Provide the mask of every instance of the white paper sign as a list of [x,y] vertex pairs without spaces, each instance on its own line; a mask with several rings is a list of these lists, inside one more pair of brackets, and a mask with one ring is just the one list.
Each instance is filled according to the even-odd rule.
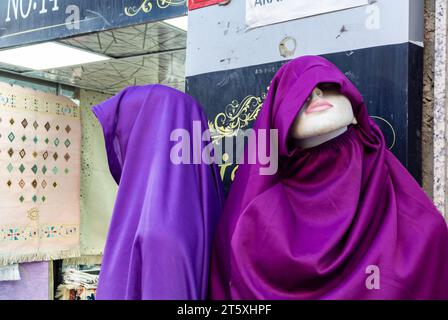
[[296,19],[327,13],[370,4],[368,0],[246,0],[246,23],[249,28],[254,28],[286,21]]

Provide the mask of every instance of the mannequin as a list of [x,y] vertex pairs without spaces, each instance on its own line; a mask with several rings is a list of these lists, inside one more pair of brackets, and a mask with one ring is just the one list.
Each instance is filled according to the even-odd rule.
[[348,125],[357,123],[350,100],[339,92],[337,86],[330,84],[321,84],[313,89],[312,93],[306,101],[291,128],[290,134],[296,141],[296,145],[302,148],[311,148],[319,145],[337,137],[347,131]]
[[[274,175],[268,176],[258,174],[262,163],[240,165],[230,191],[218,228],[212,260],[210,297],[214,299],[255,300],[272,299],[337,299],[448,299],[448,228],[445,220],[418,184],[387,147],[382,132],[369,115],[361,94],[337,67],[322,57],[306,56],[293,60],[282,67],[272,80],[268,94],[254,127],[255,131],[278,130],[279,171]],[[251,148],[247,148],[245,156],[250,157]]]
[[[207,126],[206,117],[201,107],[194,99],[175,89],[160,85],[128,86],[111,98],[91,108],[103,129],[109,166],[112,175],[119,187],[104,253],[96,298],[101,300],[203,300],[207,294],[211,244],[219,217],[223,199],[221,183],[217,166],[203,163],[191,165],[175,165],[170,157],[174,142],[169,138],[174,130],[182,129],[191,134],[199,127],[199,132]],[[192,149],[193,143],[187,145]]]

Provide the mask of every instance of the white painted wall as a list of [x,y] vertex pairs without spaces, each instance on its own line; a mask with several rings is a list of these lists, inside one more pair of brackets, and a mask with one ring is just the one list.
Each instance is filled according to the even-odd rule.
[[[404,43],[410,41],[421,43],[423,39],[423,0],[378,0],[371,5],[287,22],[246,31],[245,22],[245,0],[232,0],[228,6],[213,6],[189,12],[189,27],[187,47],[186,76],[191,76],[199,74],[278,61],[286,59],[280,55],[279,46],[281,40],[287,36],[293,37],[297,43],[295,54],[287,59],[309,54],[324,54],[385,45]],[[344,25],[348,32],[340,34],[340,30]],[[373,20],[368,19],[374,19],[373,28],[365,26]]]

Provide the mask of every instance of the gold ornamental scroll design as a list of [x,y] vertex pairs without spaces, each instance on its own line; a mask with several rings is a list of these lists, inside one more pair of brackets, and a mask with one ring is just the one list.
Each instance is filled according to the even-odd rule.
[[125,15],[131,17],[135,16],[136,15],[141,12],[148,14],[149,13],[153,10],[154,5],[156,5],[159,9],[165,9],[172,6],[178,6],[185,5],[187,1],[188,0],[156,0],[154,4],[153,5],[153,0],[143,0],[141,4],[138,6],[128,6],[124,8]]
[[[247,129],[251,123],[255,121],[261,109],[263,103],[266,98],[266,93],[262,93],[260,96],[248,95],[241,102],[234,100],[224,108],[224,111],[215,116],[214,120],[208,123],[213,144],[218,145],[226,138],[235,137],[238,133],[239,130]],[[228,154],[224,153],[222,157],[223,164],[219,165],[221,177],[223,181],[229,168],[231,170],[230,178],[233,182],[238,166],[232,168],[233,164],[229,158]]]
[[389,150],[392,150],[396,145],[397,140],[397,136],[396,131],[394,127],[389,121],[382,117],[376,116],[371,116],[371,118],[377,120],[382,121],[391,129],[392,137],[392,142],[390,146],[388,146]]

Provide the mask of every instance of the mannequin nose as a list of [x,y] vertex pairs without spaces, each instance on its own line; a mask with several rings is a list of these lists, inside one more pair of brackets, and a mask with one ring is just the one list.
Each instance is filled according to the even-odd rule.
[[320,88],[316,87],[315,87],[312,93],[312,99],[316,98],[320,98],[323,97],[323,92]]

